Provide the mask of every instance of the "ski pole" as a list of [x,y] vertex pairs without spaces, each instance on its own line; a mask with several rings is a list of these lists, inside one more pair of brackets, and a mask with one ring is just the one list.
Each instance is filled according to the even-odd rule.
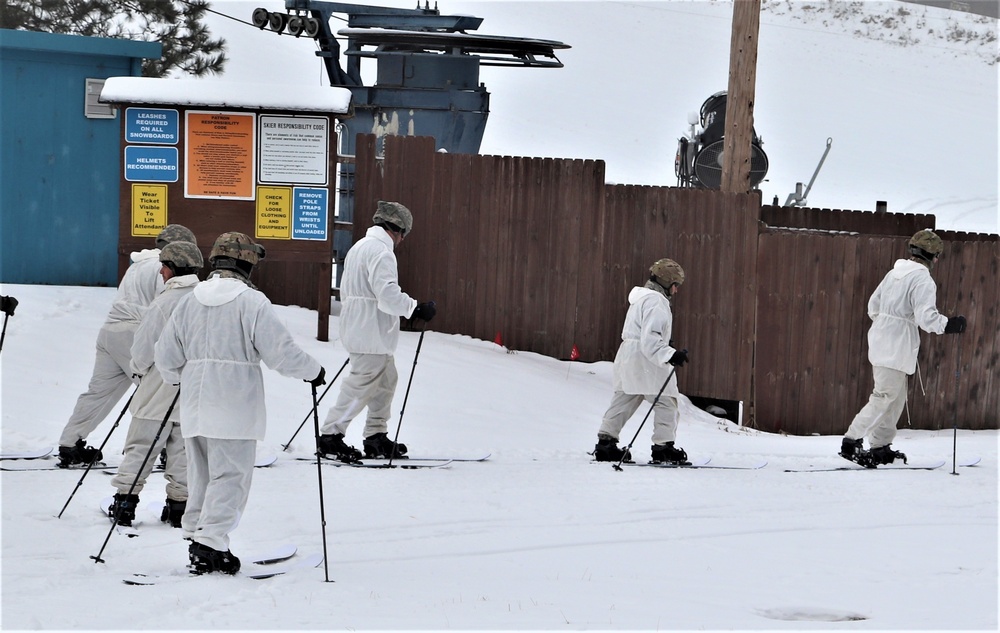
[[314,429],[316,448],[316,453],[321,522],[322,534],[323,556],[325,578],[325,582],[331,582],[329,576],[326,525],[322,468],[322,456],[319,445],[320,441],[320,428],[318,414],[318,408],[319,400],[317,397],[316,387],[314,383],[312,386],[312,399],[313,405],[312,412],[314,423]]
[[3,343],[5,336],[7,325],[8,320],[10,315],[5,313],[2,331],[0,334],[0,351],[2,351]]
[[62,509],[56,517],[61,519],[61,517],[78,490],[89,473],[92,467],[98,458],[98,455],[102,455],[105,446],[109,440],[111,435],[117,427],[128,409],[133,398],[139,386],[136,386],[107,435],[99,447],[74,488]]
[[955,391],[955,405],[953,408],[953,472],[950,474],[958,475],[957,468],[957,413],[959,401],[959,381],[961,370],[961,332],[957,333],[956,348],[956,361],[955,382],[956,386]]
[[399,417],[399,420],[393,442],[393,447],[387,467],[392,467],[392,462],[397,450],[396,448],[400,430],[412,381],[425,333],[426,322],[421,330],[421,332],[416,350],[412,367]]
[[0,332],[0,351],[2,351],[3,343],[6,334],[7,322],[10,316],[14,316],[13,315],[19,302],[14,297],[4,296],[2,299],[2,308],[5,314],[2,332]]
[[[318,407],[318,403],[323,399],[329,389],[346,367],[349,362],[349,358],[345,360],[345,361],[342,367],[327,385],[323,392],[319,397],[314,404],[314,407]],[[292,442],[308,420],[309,418],[315,411],[315,409],[307,414],[302,422],[287,443],[283,445],[283,450],[287,451],[291,445]]]
[[647,412],[642,421],[634,436],[626,448],[621,458],[617,464],[613,465],[613,468],[618,471],[623,471],[621,465],[624,461],[626,456],[630,454],[631,447],[637,438],[639,433],[650,415],[653,411],[660,397],[666,388],[676,371],[676,366],[674,366],[661,388],[655,397],[650,408]]
[[[146,465],[158,443],[164,429],[167,424],[177,402],[180,394],[179,387],[150,446],[126,495],[131,496]],[[106,562],[101,557],[109,541],[111,536],[118,524],[122,511],[122,507],[118,505],[113,518],[112,525],[97,555],[89,557],[95,561],[95,564]]]

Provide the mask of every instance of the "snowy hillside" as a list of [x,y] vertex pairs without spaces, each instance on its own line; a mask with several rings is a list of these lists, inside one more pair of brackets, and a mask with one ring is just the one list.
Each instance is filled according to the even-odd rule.
[[[998,233],[997,22],[980,16],[898,2],[788,2],[766,1],[760,27],[755,112],[755,127],[770,161],[769,175],[761,187],[767,202],[777,197],[782,204],[798,182],[808,184],[830,137],[833,145],[809,197],[810,207],[874,210],[876,201],[887,201],[890,212],[935,213],[942,229]],[[687,119],[712,94],[727,87],[732,9],[731,2],[486,2],[441,0],[440,11],[484,17],[481,33],[560,40],[573,46],[560,54],[564,69],[482,68],[481,79],[491,92],[491,112],[482,149],[483,153],[606,160],[608,182],[675,186],[673,163],[678,138],[688,130]],[[262,31],[218,16],[209,22],[214,32],[228,39],[230,61],[221,81],[260,80],[263,72],[272,82],[326,84],[313,42]],[[214,10],[247,21],[255,6],[283,10],[281,1],[221,0],[213,3]],[[398,0],[383,4],[409,8],[413,2]]]
[[[488,342],[428,331],[416,360],[417,333],[403,333],[396,358],[401,380],[393,410],[398,414],[412,370],[414,378],[399,436],[414,455],[459,456],[488,450],[490,460],[425,471],[323,468],[325,530],[320,523],[317,465],[294,457],[308,456],[312,440],[309,385],[265,371],[269,423],[259,454],[279,454],[276,465],[256,470],[248,508],[233,536],[232,551],[244,558],[290,541],[300,548],[295,560],[328,548],[328,565],[267,580],[183,576],[187,544],[149,512],[137,538],[111,534],[100,565],[93,562],[111,528],[97,504],[113,492],[108,474],[76,471],[0,472],[2,551],[0,626],[5,630],[936,630],[997,629],[997,431],[957,433],[957,459],[982,456],[980,466],[952,469],[953,432],[901,431],[894,445],[915,461],[948,460],[946,465],[931,471],[789,473],[783,470],[816,464],[839,465],[839,437],[785,437],[738,427],[683,404],[678,442],[691,456],[722,465],[768,464],[760,470],[666,470],[591,463],[587,454],[610,396],[610,363],[574,364],[527,353],[510,353]],[[4,285],[0,291],[21,301],[8,327],[0,359],[2,407],[0,445],[5,452],[53,445],[90,375],[94,342],[113,296],[111,289]],[[315,341],[316,313],[293,307],[276,308],[298,341],[334,374],[347,357],[338,342]],[[90,438],[106,444],[108,461],[119,459],[129,416],[112,432],[113,415]],[[650,423],[639,432],[645,405],[624,429],[623,444],[639,433],[633,447],[637,461],[649,459]],[[171,583],[149,587],[127,586],[120,581],[136,571],[182,574]],[[153,474],[140,504],[163,501],[163,477]],[[304,419],[310,420],[288,454],[280,450]],[[347,440],[360,446],[361,420],[350,428]],[[319,408],[322,417],[336,393],[337,385]]]

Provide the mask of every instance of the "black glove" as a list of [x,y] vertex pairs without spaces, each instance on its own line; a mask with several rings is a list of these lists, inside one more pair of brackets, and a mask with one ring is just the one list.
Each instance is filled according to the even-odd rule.
[[676,367],[680,367],[689,360],[688,355],[688,351],[685,349],[676,351],[669,360],[668,363]]
[[967,322],[964,316],[958,315],[960,316],[950,317],[945,328],[944,333],[947,334],[963,333],[966,329]]
[[8,296],[2,296],[0,299],[0,310],[9,316],[13,316],[18,303],[16,298]]
[[424,320],[426,322],[430,322],[436,314],[436,305],[434,301],[423,303],[419,303],[414,310],[411,318]]
[[325,370],[322,366],[318,374],[314,379],[304,381],[310,383],[314,387],[318,387],[322,385],[326,384],[325,375]]

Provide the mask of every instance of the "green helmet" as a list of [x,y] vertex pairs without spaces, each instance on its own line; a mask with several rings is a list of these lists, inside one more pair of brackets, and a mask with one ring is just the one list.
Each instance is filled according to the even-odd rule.
[[170,224],[165,227],[157,236],[155,240],[156,247],[161,249],[168,244],[177,241],[185,241],[193,244],[197,244],[197,239],[193,232],[183,225],[175,224]]
[[228,232],[220,235],[216,240],[210,253],[210,261],[214,266],[216,258],[230,258],[237,261],[245,262],[251,266],[256,265],[260,260],[265,258],[265,251],[264,247],[254,242],[248,235],[238,232]]
[[378,224],[390,224],[397,228],[401,229],[403,236],[407,235],[411,232],[413,222],[412,215],[408,208],[397,202],[379,201],[376,212],[373,217],[373,223]]
[[683,284],[685,278],[684,271],[678,263],[668,258],[664,258],[657,261],[649,268],[652,275],[661,286],[668,288],[675,283],[679,285]]
[[199,248],[193,243],[186,241],[174,241],[164,246],[161,250],[159,256],[159,261],[164,264],[172,264],[174,269],[199,269],[203,267],[204,263],[203,257]]
[[909,241],[909,251],[915,256],[928,261],[941,254],[943,250],[943,242],[939,236],[930,229],[923,229],[914,234]]

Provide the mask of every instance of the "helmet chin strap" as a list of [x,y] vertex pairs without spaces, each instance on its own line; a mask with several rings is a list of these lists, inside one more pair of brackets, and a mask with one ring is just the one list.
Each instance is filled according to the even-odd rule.
[[235,272],[248,280],[250,276],[253,266],[247,262],[243,262],[229,257],[217,257],[212,260],[212,267],[216,270],[229,270]]
[[937,255],[932,254],[916,246],[911,246],[910,249],[911,258],[921,263],[925,263],[928,267],[932,266]]

